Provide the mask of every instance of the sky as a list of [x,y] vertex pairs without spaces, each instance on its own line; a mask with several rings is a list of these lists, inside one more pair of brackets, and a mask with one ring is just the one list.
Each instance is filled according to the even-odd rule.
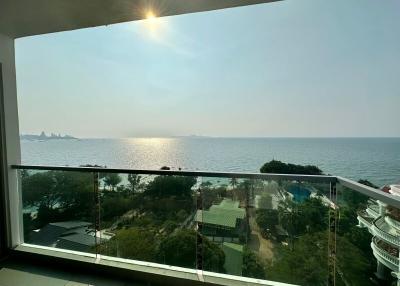
[[301,0],[286,0],[279,2],[161,18],[16,39],[16,61],[20,132],[24,134],[37,134],[42,131],[66,134],[86,138],[152,137],[196,135],[224,137],[400,137],[400,1],[396,0]]

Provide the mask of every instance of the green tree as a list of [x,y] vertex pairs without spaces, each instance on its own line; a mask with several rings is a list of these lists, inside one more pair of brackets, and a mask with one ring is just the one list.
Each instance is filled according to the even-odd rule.
[[232,189],[235,189],[238,184],[238,182],[237,178],[234,178],[234,177],[230,179],[230,184],[232,187]]
[[107,255],[130,259],[140,260],[144,261],[155,262],[157,253],[155,237],[154,233],[145,229],[139,228],[131,228],[119,230],[113,238],[106,242],[100,245],[100,253]]
[[122,215],[128,211],[131,207],[131,200],[120,195],[116,195],[118,196],[103,196],[101,199],[101,213],[102,219],[107,221]]
[[159,256],[160,262],[170,265],[172,265],[190,268],[196,268],[197,241],[202,241],[203,261],[203,269],[205,270],[217,272],[224,272],[225,254],[219,246],[209,241],[206,237],[202,236],[195,231],[185,229],[187,230],[181,230],[163,240],[160,245],[159,252]]
[[[336,246],[337,244],[337,263],[336,267],[340,278],[343,280],[344,284],[357,286],[361,286],[376,285],[371,282],[370,278],[373,274],[376,266],[376,259],[360,250],[357,246],[353,244],[345,237],[338,236]],[[365,242],[365,238],[370,236],[367,236],[361,239]],[[371,252],[370,248],[367,253]],[[359,242],[356,241],[357,245]]]
[[152,199],[157,198],[174,196],[179,197],[191,197],[193,192],[192,188],[196,183],[196,177],[172,176],[158,176],[151,182],[147,186],[145,191],[145,195],[151,197]]
[[60,195],[56,187],[56,181],[54,177],[54,172],[49,171],[47,172],[40,172],[30,175],[26,175],[22,177],[23,206],[44,206],[49,209],[53,209],[59,200]]
[[58,193],[60,194],[58,202],[60,208],[61,208],[64,215],[64,220],[78,219],[80,220],[91,219],[93,216],[93,191],[94,185],[93,180],[93,176],[91,173],[81,172],[59,171],[54,173],[54,177],[56,181],[56,188]]
[[[272,266],[267,269],[267,275],[268,279],[301,285],[326,285],[328,277],[328,231],[305,234],[299,238],[296,243],[296,248],[292,250],[286,247],[279,247],[279,256]],[[345,285],[372,285],[369,278],[373,272],[369,257],[364,254],[358,247],[348,241],[345,237],[337,236],[337,252],[336,256],[338,276]]]
[[354,211],[354,213],[361,209],[365,209],[366,206],[369,199],[369,197],[365,195],[344,187],[341,191],[342,195],[342,199],[348,207]]
[[256,215],[256,221],[258,225],[263,231],[268,230],[269,230],[273,233],[275,233],[275,226],[279,224],[279,214],[277,210],[267,209],[260,209],[262,210],[257,210]]
[[299,212],[301,215],[307,231],[309,233],[322,231],[328,229],[328,216],[329,208],[323,204],[320,198],[310,198],[299,204]]
[[266,163],[260,168],[260,172],[263,173],[267,173],[288,174],[294,174],[315,175],[321,175],[324,173],[317,166],[309,165],[304,166],[302,165],[297,165],[289,163],[284,163],[280,161],[274,160],[271,161]]
[[121,176],[120,178],[119,174],[113,173],[109,173],[104,176],[104,185],[110,187],[111,191],[114,191],[115,187],[122,181]]
[[264,264],[257,255],[249,249],[245,247],[243,254],[243,258],[242,275],[246,277],[256,278],[261,279],[265,279],[266,277],[266,267]]
[[130,193],[131,194],[135,194],[135,193],[138,189],[140,185],[141,181],[141,176],[137,174],[128,174],[129,189]]
[[23,204],[25,207],[30,206],[34,206],[38,207],[38,211],[36,223],[38,227],[53,221],[61,221],[77,219],[83,220],[88,219],[93,215],[92,211],[93,193],[93,178],[90,173],[63,171],[48,171],[46,172],[40,172],[22,177],[22,190]]
[[[359,249],[365,256],[370,258],[370,260],[368,261],[374,262],[376,261],[373,257],[371,246],[372,236],[369,232],[367,228],[361,228],[354,225],[344,234],[344,238],[345,238],[351,243]],[[372,263],[372,271],[375,267],[375,263]]]
[[306,225],[304,222],[299,205],[300,204],[288,199],[279,203],[278,209],[279,217],[279,221],[282,226],[288,233],[290,241],[293,243],[295,237],[299,236],[300,234],[305,233],[306,229]]
[[318,232],[323,230],[327,230],[328,226],[328,207],[323,204],[320,198],[310,198],[301,203],[297,203],[291,200],[286,200],[280,203],[278,207],[280,222],[284,228],[288,231],[289,235],[293,237],[306,233]]
[[328,259],[327,238],[325,233],[316,233],[314,234],[307,234],[298,239],[295,250],[292,250],[286,247],[281,247],[278,249],[279,253],[279,258],[274,262],[272,266],[267,269],[267,275],[268,279],[281,282],[292,283],[298,285],[326,285],[328,276]]
[[339,211],[338,230],[339,235],[344,235],[349,232],[352,228],[358,224],[357,215],[357,209],[353,208],[346,205],[341,207],[340,206]]

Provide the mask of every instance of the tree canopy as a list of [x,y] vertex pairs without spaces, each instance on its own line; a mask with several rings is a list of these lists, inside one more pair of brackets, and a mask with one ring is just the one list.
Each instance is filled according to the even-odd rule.
[[45,224],[52,221],[59,220],[88,219],[92,216],[93,188],[93,178],[90,173],[61,171],[47,171],[45,172],[38,172],[30,175],[26,173],[22,179],[22,188],[23,204],[25,207],[34,206],[38,208],[38,228]]
[[117,185],[121,183],[122,180],[119,174],[113,173],[108,173],[110,174],[105,174],[104,178],[104,182],[105,186],[109,186],[111,190],[114,190]]
[[265,279],[266,277],[266,267],[264,264],[256,254],[247,248],[246,247],[243,253],[243,260],[242,275],[246,277],[256,278],[261,279]]
[[272,161],[266,163],[260,168],[260,172],[263,173],[267,173],[288,174],[294,174],[315,175],[321,175],[324,173],[317,166],[311,165],[305,165],[307,166],[293,164],[289,163],[284,163],[280,161],[276,160],[272,160]]
[[128,174],[128,179],[127,177],[129,184],[129,191],[132,195],[133,194],[136,192],[140,185],[141,180],[141,176],[136,174]]
[[133,259],[145,261],[156,262],[157,254],[156,243],[154,233],[151,232],[142,228],[135,228],[124,229],[117,231],[116,235],[110,240],[102,244],[99,251],[103,254],[111,256],[115,256],[129,259]]
[[275,226],[279,224],[279,214],[277,210],[269,209],[261,209],[256,211],[256,221],[258,225],[263,231],[268,230],[272,232],[273,233],[275,233]]
[[293,283],[299,285],[325,285],[328,277],[328,267],[327,263],[328,259],[327,238],[325,233],[319,233],[315,234],[311,234],[300,237],[297,241],[295,251],[285,247],[281,247],[279,252],[281,256],[271,267],[267,269],[267,277],[272,280],[279,281],[283,281],[287,283]]
[[183,229],[185,230],[180,230],[176,233],[168,237],[161,242],[159,251],[159,255],[161,262],[171,265],[192,268],[196,268],[196,262],[197,244],[198,240],[202,241],[203,265],[204,270],[219,272],[224,272],[225,255],[222,249],[217,245],[211,242],[205,237],[197,233],[193,230]]
[[196,177],[172,176],[158,176],[152,181],[148,184],[145,191],[145,195],[155,198],[175,196],[178,197],[190,197],[192,194],[192,188],[196,183]]

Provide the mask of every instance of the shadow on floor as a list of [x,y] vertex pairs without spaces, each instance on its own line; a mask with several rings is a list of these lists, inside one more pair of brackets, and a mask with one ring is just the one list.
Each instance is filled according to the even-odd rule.
[[119,279],[114,279],[96,274],[78,272],[74,270],[70,271],[67,269],[53,268],[48,266],[28,264],[29,263],[17,262],[12,260],[1,263],[0,276],[0,286],[82,286],[86,285],[97,286],[144,286],[145,284]]

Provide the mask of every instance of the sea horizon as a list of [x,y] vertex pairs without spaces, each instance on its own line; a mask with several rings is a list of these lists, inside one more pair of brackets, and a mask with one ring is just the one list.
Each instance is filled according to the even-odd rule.
[[69,166],[79,166],[88,164],[106,166],[110,168],[137,169],[144,169],[155,170],[167,165],[173,170],[227,172],[259,172],[260,167],[265,163],[274,159],[287,163],[318,166],[324,173],[346,177],[354,180],[367,179],[380,186],[400,182],[400,137],[297,137],[250,138],[246,137],[237,138],[227,137],[190,137],[140,137],[118,138],[86,138],[59,140],[21,140],[22,163],[30,165]]

